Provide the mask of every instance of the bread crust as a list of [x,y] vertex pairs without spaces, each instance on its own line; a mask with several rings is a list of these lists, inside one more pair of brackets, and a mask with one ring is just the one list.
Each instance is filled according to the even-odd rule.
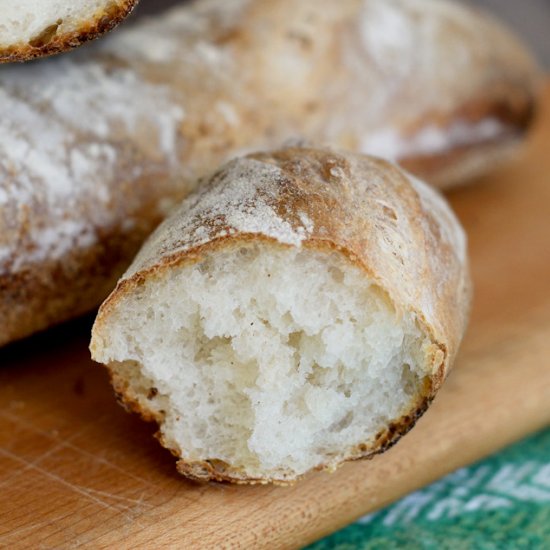
[[63,52],[77,47],[88,41],[93,40],[111,30],[124,20],[132,11],[137,4],[139,0],[116,0],[96,12],[92,18],[82,20],[73,30],[57,32],[56,25],[49,25],[40,33],[28,42],[8,45],[0,45],[0,63],[22,62]]
[[[197,262],[207,254],[239,247],[247,243],[265,242],[274,247],[299,246],[327,253],[338,252],[358,267],[385,292],[398,313],[411,312],[431,341],[428,364],[424,365],[424,384],[402,415],[378,434],[374,442],[367,442],[347,451],[339,461],[319,465],[317,469],[334,469],[343,462],[372,456],[390,447],[413,426],[429,405],[449,371],[466,328],[471,294],[465,238],[457,220],[439,195],[386,161],[367,156],[324,149],[288,148],[277,152],[253,154],[229,163],[204,184],[202,190],[189,197],[175,213],[159,227],[146,243],[111,295],[100,308],[93,330],[91,349],[93,358],[108,365],[116,393],[128,408],[159,424],[162,432],[163,413],[150,407],[108,360],[109,352],[105,347],[110,317],[120,302],[145,282],[159,281],[174,267]],[[229,481],[239,483],[290,483],[296,478],[286,473],[278,477],[250,478],[242,470],[215,458],[202,462],[188,462],[174,443],[161,434],[160,442],[179,457],[178,470],[188,477],[199,480]],[[250,187],[237,202],[235,192],[239,181]],[[277,219],[276,223],[264,213],[267,207]]]
[[[481,136],[466,143],[460,143],[446,151],[427,153],[419,155],[413,155],[400,159],[400,165],[411,173],[420,175],[423,179],[439,189],[447,189],[467,183],[473,183],[476,178],[508,160],[518,153],[525,135],[536,119],[539,108],[535,94],[510,91],[510,96],[493,101],[479,100],[464,105],[444,121],[435,118],[434,122],[438,127],[442,124],[447,128],[451,128],[453,120],[461,120],[473,125],[484,120],[494,120],[499,122],[501,128],[492,136]],[[424,128],[429,119],[429,115],[423,123]],[[417,128],[410,133],[419,132],[422,128]]]
[[[405,167],[438,186],[448,186],[480,173],[511,152],[531,124],[537,101],[538,70],[526,51],[509,32],[478,12],[445,0],[300,0],[232,0],[204,0],[114,34],[91,48],[29,67],[6,67],[0,76],[0,277],[8,293],[0,295],[0,325],[10,324],[10,330],[0,335],[0,345],[68,319],[96,305],[105,297],[103,281],[95,278],[93,257],[78,265],[78,258],[97,252],[96,262],[104,262],[113,282],[136,252],[136,242],[144,239],[164,215],[221,162],[248,151],[277,147],[290,141],[365,151],[371,142],[388,145]],[[57,284],[51,271],[51,284],[43,285],[43,274],[59,263],[75,266]],[[10,312],[10,294],[29,298],[19,303],[20,317]],[[82,282],[92,289],[83,304],[78,298]],[[426,136],[435,135],[435,151],[425,149]],[[43,237],[60,233],[66,251],[52,238]],[[119,248],[121,232],[129,237],[127,245]],[[46,314],[54,300],[56,314]]]

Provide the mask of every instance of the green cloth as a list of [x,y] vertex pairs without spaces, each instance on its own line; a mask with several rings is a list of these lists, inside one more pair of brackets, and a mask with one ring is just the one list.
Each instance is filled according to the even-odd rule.
[[409,495],[385,509],[362,518],[354,524],[308,547],[308,550],[366,550],[375,549],[440,550],[495,550],[550,549],[550,428],[470,467],[461,469],[423,489]]

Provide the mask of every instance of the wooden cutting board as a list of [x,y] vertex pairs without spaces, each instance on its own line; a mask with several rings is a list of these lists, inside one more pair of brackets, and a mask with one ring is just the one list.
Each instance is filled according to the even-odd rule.
[[390,451],[369,461],[348,464],[334,474],[316,473],[290,488],[190,484],[175,473],[174,459],[152,439],[154,428],[127,414],[115,402],[104,369],[90,363],[87,347],[90,318],[44,334],[0,352],[0,547],[66,548],[82,545],[95,548],[293,548],[309,543],[461,466],[472,462],[550,423],[550,91],[548,87],[543,115],[523,157],[475,186],[453,192],[450,198],[469,234],[476,302],[469,331],[455,369],[438,398],[414,430]]

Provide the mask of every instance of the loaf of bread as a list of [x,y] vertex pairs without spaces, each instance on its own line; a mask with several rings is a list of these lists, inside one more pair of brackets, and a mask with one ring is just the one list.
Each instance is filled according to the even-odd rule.
[[513,149],[528,126],[535,108],[537,71],[527,52],[504,28],[472,9],[444,0],[232,0],[206,0],[174,10],[157,19],[111,34],[90,48],[27,66],[7,66],[0,71],[0,290],[0,345],[90,310],[104,299],[143,241],[169,210],[192,190],[198,180],[223,161],[244,152],[276,147],[293,142],[323,144],[390,157],[436,185],[447,185],[484,170],[488,164]]
[[57,53],[73,48],[110,30],[126,17],[132,10],[138,0],[0,0],[0,63],[27,60]]
[[241,483],[290,482],[314,469],[333,469],[343,462],[381,453],[411,428],[430,403],[449,370],[465,330],[470,296],[465,236],[453,213],[438,193],[386,161],[369,156],[318,149],[292,148],[270,153],[257,153],[229,162],[173,213],[152,235],[98,313],[90,347],[94,360],[108,365],[116,393],[128,407],[159,423],[159,441],[179,458],[178,469],[183,475],[200,480],[224,480]]

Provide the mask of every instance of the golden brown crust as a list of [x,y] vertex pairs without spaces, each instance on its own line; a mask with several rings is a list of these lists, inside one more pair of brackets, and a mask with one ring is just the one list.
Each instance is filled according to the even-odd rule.
[[[318,469],[333,469],[343,462],[372,456],[390,447],[411,428],[435,396],[450,368],[466,327],[471,293],[463,232],[452,213],[436,193],[385,161],[367,156],[322,149],[289,148],[271,153],[259,153],[231,162],[215,174],[166,221],[152,235],[114,291],[101,307],[94,326],[91,347],[93,358],[105,363],[104,333],[108,333],[109,318],[120,302],[131,296],[135,289],[146,282],[159,281],[171,268],[200,261],[205,255],[262,241],[273,246],[300,246],[328,253],[337,251],[358,267],[387,295],[398,312],[412,312],[431,342],[427,352],[423,386],[402,415],[377,435],[376,440],[348,450],[341,461],[320,465]],[[240,483],[290,483],[296,478],[286,474],[279,477],[251,478],[242,469],[218,460],[187,462],[175,444],[161,435],[161,443],[179,457],[178,470],[191,479],[225,481]],[[163,426],[163,414],[153,410],[118,371],[115,363],[109,367],[117,394],[130,409]]]
[[[16,254],[6,260],[4,270],[0,270],[0,325],[3,329],[0,333],[0,346],[88,312],[98,305],[112,289],[128,265],[128,260],[136,254],[144,240],[162,219],[162,213],[158,211],[147,182],[139,179],[131,190],[121,188],[117,201],[112,201],[111,208],[118,209],[121,220],[130,214],[140,221],[129,226],[123,223],[94,228],[95,238],[89,246],[79,246],[75,243],[87,235],[78,234],[73,237],[74,245],[69,245],[60,258],[44,259],[37,265],[32,263],[16,270],[14,266],[19,256],[34,254],[34,248],[25,240],[20,237]],[[88,215],[85,209],[80,215]]]
[[49,25],[40,33],[27,43],[21,43],[8,46],[0,47],[0,63],[22,62],[46,56],[57,54],[77,47],[110,31],[125,19],[132,11],[139,0],[117,0],[110,3],[95,14],[93,19],[84,20],[75,28],[67,32],[58,32],[59,24]]
[[[61,260],[44,261],[38,269],[31,267],[19,271],[15,274],[0,275],[0,294],[2,298],[2,307],[0,311],[0,324],[3,328],[0,335],[0,346],[41,330],[45,327],[57,325],[61,320],[71,319],[90,311],[113,286],[125,267],[125,259],[130,250],[137,251],[140,241],[133,240],[133,246],[125,239],[118,239],[113,234],[108,247],[96,245],[84,250],[76,248],[67,253]],[[72,291],[66,292],[69,287]]]

